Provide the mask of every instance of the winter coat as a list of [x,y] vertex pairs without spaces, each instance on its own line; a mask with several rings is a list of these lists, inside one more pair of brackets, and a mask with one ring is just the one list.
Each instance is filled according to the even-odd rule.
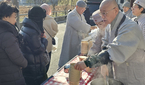
[[[118,80],[124,83],[124,85],[145,85],[145,49],[145,42],[142,35],[141,31],[136,23],[131,20],[127,18],[125,20],[120,26],[118,30],[118,33],[116,37],[115,36],[115,32],[117,27],[123,16],[123,15],[120,11],[119,13],[112,23],[111,22],[110,28],[108,29],[106,29],[105,36],[103,40],[103,45],[108,47],[108,50],[107,50],[110,56],[110,59],[114,62],[115,76]],[[113,24],[114,22],[114,25],[111,25]]]
[[59,62],[59,67],[61,67],[71,59],[77,55],[78,55],[78,54],[80,51],[80,46],[81,40],[87,36],[90,30],[90,27],[92,27],[88,24],[87,24],[83,14],[79,15],[77,11],[76,10],[75,8],[73,11],[72,9],[71,13],[70,11],[67,17],[67,21],[66,21],[67,23],[64,37],[63,42],[62,49]]
[[[45,31],[46,38],[48,40],[47,51],[50,52],[52,51],[52,38],[54,38],[58,31],[58,27],[56,21],[54,20],[54,18],[48,15],[45,17],[45,20],[43,21],[43,26],[46,29],[44,31]],[[47,32],[49,32],[47,33]],[[49,33],[49,34],[48,34]]]
[[0,85],[26,85],[22,72],[22,68],[25,68],[27,65],[27,61],[24,57],[19,47],[19,45],[17,37],[18,37],[18,33],[14,25],[13,25],[6,21],[0,20]]
[[23,25],[21,29],[20,34],[24,35],[23,36],[24,42],[25,42],[25,46],[22,47],[22,51],[25,57],[28,61],[28,66],[24,69],[23,70],[23,74],[26,81],[27,85],[40,85],[46,78],[47,80],[46,73],[46,64],[45,66],[44,61],[43,59],[45,54],[47,43],[48,43],[46,39],[45,38],[41,38],[41,31],[39,29],[37,24],[33,21],[27,18],[25,18],[23,22]]

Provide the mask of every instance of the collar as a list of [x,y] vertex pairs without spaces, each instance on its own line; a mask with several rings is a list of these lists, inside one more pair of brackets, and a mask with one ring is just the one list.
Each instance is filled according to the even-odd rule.
[[17,31],[15,26],[8,22],[3,20],[0,20],[0,33],[9,31],[10,32],[16,36],[18,36],[18,31]]
[[123,17],[124,14],[123,13],[119,11],[119,12],[116,17],[112,22],[111,25],[111,29],[113,29],[111,30],[116,29],[120,22]]
[[81,15],[77,12],[76,7],[73,11],[76,15],[82,19],[82,13]]
[[45,17],[45,20],[49,19],[53,19],[54,18],[48,15]]
[[144,18],[145,16],[145,14],[142,14],[134,19],[137,21],[138,21]]

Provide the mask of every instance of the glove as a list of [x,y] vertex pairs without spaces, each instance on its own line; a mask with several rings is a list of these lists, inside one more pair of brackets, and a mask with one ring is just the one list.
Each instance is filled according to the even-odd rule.
[[99,62],[102,64],[108,64],[109,60],[110,62],[109,56],[109,52],[108,54],[107,50],[102,50],[97,56],[96,58],[98,61]]
[[88,68],[89,66],[91,69],[93,65],[98,64],[97,67],[99,64],[99,66],[103,64],[109,64],[107,63],[112,61],[109,59],[109,52],[108,54],[107,50],[102,50],[100,53],[90,57],[85,60],[84,62]]

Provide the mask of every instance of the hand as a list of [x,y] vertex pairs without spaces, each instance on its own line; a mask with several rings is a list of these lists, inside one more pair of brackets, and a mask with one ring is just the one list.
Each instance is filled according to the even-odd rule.
[[107,75],[108,77],[109,75],[108,67],[106,65],[102,65],[101,68],[101,73],[104,78],[105,80]]
[[79,61],[81,62],[77,62],[74,67],[76,70],[80,70],[80,71],[85,69],[87,67],[83,61]]
[[43,34],[42,38],[46,38],[46,36],[47,35]]
[[93,30],[98,28],[95,26],[90,26],[92,27],[89,29]]

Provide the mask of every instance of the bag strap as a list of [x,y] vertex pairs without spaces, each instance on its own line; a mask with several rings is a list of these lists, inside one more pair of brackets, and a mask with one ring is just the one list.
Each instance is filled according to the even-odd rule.
[[53,38],[45,28],[44,29],[47,33],[48,34],[49,34],[51,38]]
[[119,24],[117,28],[115,34],[115,38],[117,36],[118,32],[118,30],[121,24],[125,21],[126,17],[125,15],[124,15]]

